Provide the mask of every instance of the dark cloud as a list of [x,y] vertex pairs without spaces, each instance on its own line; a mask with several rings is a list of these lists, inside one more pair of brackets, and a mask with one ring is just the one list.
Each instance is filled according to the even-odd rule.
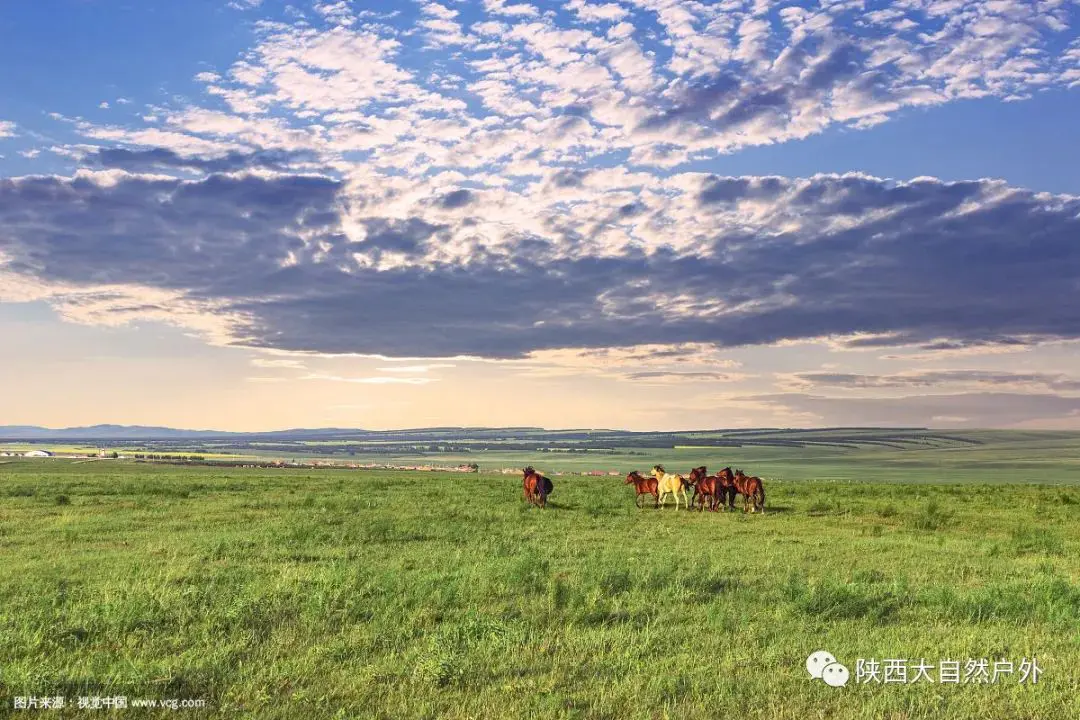
[[588,176],[590,171],[583,169],[560,169],[553,173],[550,178],[550,184],[555,187],[560,189],[569,188],[578,188],[582,187],[584,181]]
[[257,168],[269,169],[283,172],[293,167],[299,162],[312,162],[316,158],[310,153],[279,150],[262,150],[246,153],[235,152],[215,157],[183,156],[169,149],[159,148],[144,150],[134,150],[122,148],[101,149],[84,159],[89,165],[109,169],[119,169],[134,173],[168,169],[185,169],[209,173],[233,172]]
[[738,96],[743,87],[742,81],[735,74],[724,72],[696,78],[687,82],[676,83],[666,90],[667,98],[658,100],[657,105],[663,108],[646,119],[641,125],[641,129],[652,130],[670,127],[681,121],[707,121],[711,111],[718,106]]
[[475,195],[467,189],[458,189],[442,196],[439,200],[439,205],[445,209],[455,209],[467,206],[475,199]]
[[759,200],[764,199],[773,199],[786,189],[782,178],[774,177],[761,177],[741,178],[709,176],[703,183],[698,196],[699,203],[703,205],[716,204],[728,204],[747,199]]
[[639,124],[638,130],[649,132],[673,129],[686,138],[731,137],[768,116],[769,133],[779,133],[797,115],[800,107],[808,105],[831,106],[830,95],[836,89],[847,88],[864,98],[893,96],[899,91],[891,89],[894,78],[882,71],[861,73],[865,66],[866,52],[850,41],[826,48],[821,46],[820,38],[808,37],[779,56],[775,66],[764,75],[752,72],[738,74],[726,71],[698,77],[688,81],[680,80],[668,86],[651,104],[659,109]]
[[[100,184],[87,177],[0,180],[0,253],[8,269],[24,276],[79,285],[130,284],[167,289],[244,318],[236,341],[260,347],[417,356],[476,355],[513,358],[539,349],[697,342],[733,346],[864,332],[883,345],[950,343],[958,346],[1080,337],[1080,200],[1005,189],[1001,184],[924,181],[898,184],[870,178],[818,177],[805,181],[776,178],[707,179],[677,202],[709,230],[704,251],[688,255],[666,247],[595,255],[581,252],[572,218],[558,217],[549,236],[523,231],[510,245],[476,242],[466,262],[436,262],[442,243],[468,241],[473,225],[434,224],[418,214],[407,219],[378,217],[378,204],[347,196],[342,182],[321,176],[210,176],[196,182],[131,176]],[[746,199],[773,201],[778,223],[734,229],[712,211]],[[344,233],[344,214],[365,233]],[[570,188],[582,175],[573,171],[561,180]],[[676,290],[690,299],[664,303]],[[469,215],[483,215],[483,204],[475,202]],[[838,228],[833,223],[840,212],[848,220]],[[783,218],[798,217],[796,231]],[[359,206],[371,216],[352,217]],[[701,207],[701,196],[716,196]]]

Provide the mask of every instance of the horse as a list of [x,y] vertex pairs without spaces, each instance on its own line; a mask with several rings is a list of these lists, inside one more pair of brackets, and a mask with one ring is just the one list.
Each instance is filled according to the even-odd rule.
[[684,506],[689,510],[686,489],[686,484],[684,479],[681,475],[675,474],[670,474],[665,471],[662,465],[657,465],[652,468],[652,475],[657,479],[660,505],[666,505],[666,497],[669,493],[674,497],[676,511],[678,508],[678,494],[682,493]]
[[626,478],[625,484],[633,484],[636,490],[635,505],[640,508],[640,502],[642,495],[651,494],[654,498],[654,507],[658,507],[659,496],[658,491],[658,480],[654,477],[645,477],[641,475],[636,470],[629,473]]
[[[761,478],[744,474],[742,470],[736,470],[734,477],[734,487],[736,492],[744,496],[744,512],[753,512],[759,510],[764,514],[765,494]],[[754,509],[750,508],[752,501]]]
[[725,496],[729,495],[733,489],[733,483],[734,477],[730,468],[725,468],[715,475],[707,475],[706,467],[702,466],[691,470],[691,479],[696,487],[692,504],[696,506],[700,505],[700,510],[703,511],[705,506],[705,498],[709,497],[709,506],[711,511],[716,511],[718,507],[724,505]]
[[730,466],[726,467],[717,474],[719,486],[719,491],[717,498],[720,504],[728,509],[734,510],[734,504],[737,493],[734,480],[735,476]]
[[550,479],[536,472],[531,465],[523,469],[523,488],[526,501],[541,508],[545,508],[548,495],[553,491],[553,484]]
[[707,470],[706,466],[692,468],[686,483],[694,489],[690,504],[696,507],[699,503],[699,496],[701,499],[701,506],[704,507],[704,496],[713,496],[712,483],[708,482]]

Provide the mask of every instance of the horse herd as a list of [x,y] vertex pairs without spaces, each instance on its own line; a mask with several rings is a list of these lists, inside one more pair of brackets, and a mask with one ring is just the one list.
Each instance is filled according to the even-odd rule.
[[[666,506],[667,495],[675,498],[675,510],[679,508],[679,495],[682,495],[683,505],[687,510],[692,506],[704,511],[706,504],[713,513],[722,507],[735,511],[735,498],[741,494],[744,499],[744,512],[764,512],[765,492],[761,478],[747,475],[741,470],[736,470],[726,467],[715,475],[708,475],[706,466],[693,468],[687,477],[677,474],[667,473],[662,465],[652,467],[651,476],[644,476],[635,470],[627,475],[625,484],[633,484],[636,492],[635,505],[641,509],[642,496],[650,495],[654,496],[654,507]],[[542,508],[546,506],[547,498],[554,486],[551,480],[537,472],[530,466],[523,469],[523,488],[526,501]],[[687,488],[693,489],[692,501],[687,501]]]

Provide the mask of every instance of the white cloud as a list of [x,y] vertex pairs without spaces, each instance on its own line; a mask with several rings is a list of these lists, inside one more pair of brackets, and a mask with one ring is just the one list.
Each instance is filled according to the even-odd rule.
[[588,0],[571,0],[566,4],[566,8],[575,12],[580,20],[588,22],[615,22],[625,18],[630,14],[624,7],[616,3],[609,2],[601,3],[588,2]]
[[377,368],[378,372],[401,373],[409,374],[416,373],[426,373],[436,369],[452,368],[456,365],[444,363],[432,363],[432,364],[400,366],[390,367],[383,367]]
[[508,0],[484,0],[484,7],[486,11],[495,15],[499,15],[515,17],[534,17],[539,16],[539,12],[536,7],[526,3],[512,3],[508,4]]
[[401,377],[381,376],[359,377],[347,377],[318,373],[314,373],[298,378],[303,380],[337,382],[363,384],[375,384],[379,385],[388,384],[421,385],[437,382],[437,378],[417,377]]

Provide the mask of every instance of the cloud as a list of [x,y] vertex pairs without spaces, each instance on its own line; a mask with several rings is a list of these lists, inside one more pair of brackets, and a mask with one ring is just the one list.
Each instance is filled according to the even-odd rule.
[[302,361],[290,359],[277,359],[255,358],[250,361],[252,366],[256,367],[265,368],[305,369],[307,368]]
[[[338,167],[418,177],[437,169],[477,169],[506,175],[529,166],[544,171],[624,152],[637,167],[669,168],[751,146],[801,139],[835,126],[865,128],[884,122],[902,110],[982,97],[1014,100],[1046,88],[1076,84],[1080,48],[1060,42],[1074,18],[1065,5],[957,0],[946,15],[940,2],[865,13],[854,3],[825,2],[777,9],[742,0],[716,4],[670,0],[572,1],[560,12],[542,12],[531,3],[485,0],[464,19],[456,3],[422,0],[416,20],[353,11],[347,2],[317,2],[308,17],[256,23],[256,42],[229,67],[197,74],[207,97],[178,110],[157,107],[144,127],[75,123],[86,138],[205,156],[269,150],[307,150]],[[448,47],[458,54],[451,72],[443,60]]]
[[196,170],[207,173],[218,173],[259,168],[284,171],[299,162],[315,159],[311,154],[297,151],[265,150],[245,153],[234,152],[215,157],[206,157],[195,155],[182,155],[174,151],[162,148],[147,150],[131,150],[123,148],[102,148],[84,157],[85,162],[98,167],[123,170],[134,173],[168,169],[181,169]]
[[486,11],[494,15],[510,16],[515,17],[534,17],[539,15],[537,8],[527,3],[508,3],[508,0],[483,0],[484,8]]
[[11,137],[15,135],[16,126],[14,122],[0,120],[0,138]]
[[378,372],[401,373],[409,374],[414,373],[426,373],[436,369],[452,368],[456,365],[444,363],[431,363],[433,364],[386,367],[377,368]]
[[[492,190],[463,207],[419,183],[386,187],[322,175],[215,174],[191,181],[112,170],[69,178],[35,177],[0,180],[0,268],[31,282],[87,288],[111,284],[170,293],[229,321],[230,342],[256,348],[419,357],[475,356],[508,359],[560,348],[610,348],[691,343],[728,347],[842,336],[854,347],[1021,343],[1080,338],[1080,293],[1075,270],[1080,259],[1080,199],[1017,190],[995,181],[948,183],[924,178],[904,183],[857,175],[786,178],[725,178],[696,174],[673,175],[642,195],[648,211],[621,215],[631,191],[621,189],[619,175],[599,171],[564,177],[549,205],[532,188]],[[126,300],[116,317],[138,316]],[[107,300],[95,306],[95,317],[108,315]]]
[[686,372],[653,370],[627,373],[623,378],[627,381],[665,384],[674,383],[701,383],[734,382],[743,380],[750,376],[738,373],[713,372],[701,371],[690,371]]
[[566,5],[567,9],[574,11],[579,19],[586,22],[616,22],[627,17],[629,13],[624,7],[616,3],[592,3],[585,0],[571,0]]
[[[0,272],[22,296],[48,299],[70,320],[115,324],[149,316],[198,326],[219,341],[261,349],[417,357],[550,358],[569,348],[607,354],[559,361],[672,381],[726,376],[715,349],[824,339],[847,350],[895,348],[935,355],[981,352],[1080,337],[1077,273],[1080,199],[1021,190],[998,181],[946,182],[924,177],[902,182],[856,174],[806,177],[730,177],[677,171],[681,165],[750,146],[795,140],[835,126],[869,127],[910,108],[982,97],[1009,99],[1074,82],[1080,49],[1064,35],[1074,17],[1061,3],[996,2],[907,3],[867,12],[855,3],[826,2],[779,8],[756,2],[701,3],[670,0],[573,1],[556,11],[509,0],[486,0],[466,13],[459,3],[421,1],[415,14],[355,12],[348,2],[317,2],[312,13],[255,23],[252,44],[230,64],[197,74],[205,94],[146,108],[141,122],[105,125],[61,116],[81,142],[55,151],[81,166],[71,174],[0,179]],[[666,359],[634,348],[698,348]]]
[[298,378],[301,380],[337,382],[363,384],[389,384],[422,385],[437,382],[438,378],[418,377],[401,377],[381,376],[359,377],[347,377],[318,373],[314,373]]
[[786,380],[795,387],[831,387],[856,389],[873,388],[915,388],[948,385],[997,386],[1032,386],[1054,391],[1080,391],[1080,379],[1072,378],[1063,374],[1035,372],[1024,373],[1020,372],[977,370],[925,370],[883,375],[825,372],[812,372],[796,373]]
[[938,427],[1006,427],[1040,421],[1051,421],[1074,417],[1080,413],[1080,397],[1068,397],[1054,394],[986,393],[924,395],[896,398],[838,398],[793,393],[747,397],[744,401],[758,403],[787,412],[807,415],[806,419],[810,425]]

